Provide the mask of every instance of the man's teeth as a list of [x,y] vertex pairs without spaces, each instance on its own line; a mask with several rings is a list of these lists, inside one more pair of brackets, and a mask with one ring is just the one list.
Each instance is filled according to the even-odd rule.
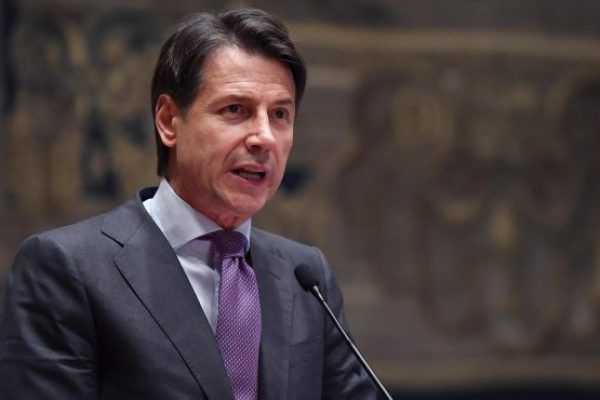
[[263,178],[265,173],[261,172],[254,172],[242,170],[237,170],[239,171],[236,171],[238,175],[245,179],[252,180],[259,180]]

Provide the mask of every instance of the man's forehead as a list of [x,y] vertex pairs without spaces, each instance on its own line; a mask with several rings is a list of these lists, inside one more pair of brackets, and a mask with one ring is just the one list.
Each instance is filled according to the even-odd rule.
[[202,74],[202,79],[204,84],[240,84],[256,82],[266,84],[281,85],[290,89],[293,93],[295,90],[293,75],[289,67],[277,59],[254,52],[249,52],[237,46],[224,46],[215,50],[209,54],[204,64]]

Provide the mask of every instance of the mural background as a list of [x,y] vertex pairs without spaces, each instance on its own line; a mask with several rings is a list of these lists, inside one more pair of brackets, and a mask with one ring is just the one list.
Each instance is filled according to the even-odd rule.
[[355,338],[383,380],[405,398],[598,398],[600,391],[600,3],[592,0],[474,0],[399,2],[389,0],[169,1],[0,0],[0,282],[2,286],[18,245],[28,234],[99,213],[132,196],[139,186],[156,184],[152,123],[149,108],[149,83],[159,47],[169,28],[188,12],[246,6],[261,7],[284,18],[309,65],[309,83],[296,128],[295,146],[281,191],[254,224],[323,248],[342,284]]

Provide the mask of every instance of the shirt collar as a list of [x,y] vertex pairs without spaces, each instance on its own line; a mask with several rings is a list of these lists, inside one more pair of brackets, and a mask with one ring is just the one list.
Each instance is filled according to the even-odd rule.
[[[223,228],[201,213],[196,210],[176,194],[166,179],[162,179],[154,197],[143,202],[144,206],[157,224],[173,248],[176,250],[192,240],[204,235]],[[248,219],[234,230],[244,234],[246,241],[246,251],[248,250],[250,241],[251,219]]]

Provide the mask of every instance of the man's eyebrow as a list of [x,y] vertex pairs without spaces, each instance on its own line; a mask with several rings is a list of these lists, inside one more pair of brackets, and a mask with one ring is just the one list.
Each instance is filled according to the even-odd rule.
[[[254,96],[250,95],[238,94],[224,94],[218,97],[218,101],[244,101],[253,100]],[[284,105],[289,104],[294,104],[294,100],[290,97],[286,97],[275,101],[275,104],[280,104]]]
[[238,102],[242,102],[246,101],[251,97],[237,94],[229,94],[218,98],[217,99],[218,102],[231,102],[229,101]]
[[291,106],[295,106],[295,101],[291,98],[286,98],[278,100],[273,104],[280,106],[286,106],[290,105]]
[[[217,100],[219,103],[234,102],[239,102],[243,103],[244,102],[253,100],[253,96],[248,96],[237,94],[230,94],[222,97]],[[290,106],[295,107],[295,100],[290,97],[280,99],[276,100],[273,104],[277,106]]]

